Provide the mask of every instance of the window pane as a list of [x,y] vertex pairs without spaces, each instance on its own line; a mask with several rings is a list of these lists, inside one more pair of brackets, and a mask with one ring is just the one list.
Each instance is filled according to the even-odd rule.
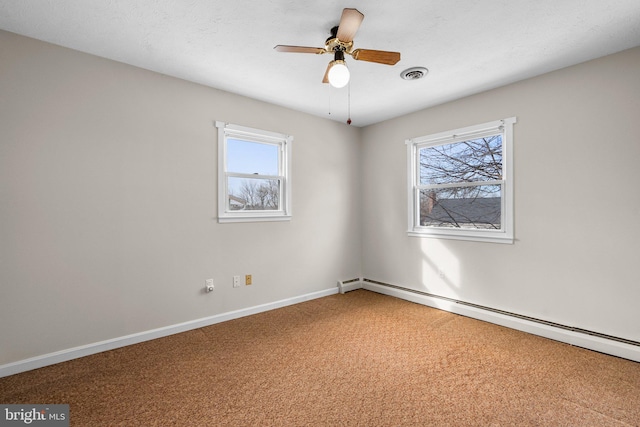
[[451,228],[480,229],[501,229],[501,185],[480,185],[468,187],[456,187],[440,189],[428,189],[420,190],[420,225],[425,226]]
[[278,154],[279,148],[277,145],[253,142],[229,138],[227,140],[227,168],[228,172],[267,175],[279,175],[278,170]]
[[229,210],[280,210],[281,181],[276,179],[268,179],[228,177]]
[[502,180],[502,134],[432,147],[419,148],[420,184],[446,184],[453,183],[498,180]]

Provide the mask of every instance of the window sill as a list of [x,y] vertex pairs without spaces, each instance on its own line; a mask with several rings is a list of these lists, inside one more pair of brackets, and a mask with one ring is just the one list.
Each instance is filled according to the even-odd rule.
[[292,217],[291,215],[252,215],[250,216],[234,216],[218,217],[218,223],[230,223],[253,222],[267,222],[286,221],[290,221]]
[[489,243],[514,244],[514,238],[505,234],[504,232],[494,232],[496,233],[489,232],[475,233],[470,231],[468,232],[452,233],[432,231],[419,231],[411,230],[407,232],[409,237],[430,238],[440,239],[457,240]]

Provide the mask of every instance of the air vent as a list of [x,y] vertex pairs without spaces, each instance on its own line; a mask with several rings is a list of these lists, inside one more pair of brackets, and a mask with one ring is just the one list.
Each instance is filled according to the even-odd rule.
[[423,78],[428,72],[428,69],[423,67],[413,67],[405,70],[400,73],[401,77],[405,80],[415,80]]

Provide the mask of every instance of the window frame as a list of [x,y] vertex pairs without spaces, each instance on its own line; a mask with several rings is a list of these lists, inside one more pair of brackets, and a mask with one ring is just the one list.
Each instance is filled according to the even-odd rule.
[[[218,223],[243,222],[281,221],[288,221],[292,218],[291,205],[291,148],[293,137],[285,134],[242,126],[219,121],[215,121],[215,125],[218,129]],[[228,186],[229,178],[274,179],[280,180],[281,186],[278,210],[231,210],[228,203],[229,199]],[[228,171],[227,142],[229,138],[250,142],[272,145],[278,146],[278,175],[272,175],[238,173]]]
[[[405,140],[407,150],[408,196],[408,227],[407,234],[411,237],[422,237],[513,244],[514,240],[514,196],[513,173],[513,126],[517,121],[516,116],[503,119]],[[484,229],[450,228],[420,225],[420,191],[429,185],[420,184],[420,156],[419,152],[421,148],[446,145],[498,134],[502,134],[502,180],[489,182],[495,185],[501,184],[501,230]],[[461,183],[453,183],[449,186],[455,186]]]

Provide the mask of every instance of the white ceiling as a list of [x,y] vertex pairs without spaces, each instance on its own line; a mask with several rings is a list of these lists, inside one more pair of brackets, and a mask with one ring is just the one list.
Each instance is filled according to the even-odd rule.
[[[9,31],[180,78],[339,121],[347,121],[350,94],[350,114],[354,126],[363,126],[564,67],[640,45],[640,0],[398,0],[394,1],[334,0],[317,1],[277,0],[0,0],[0,28]],[[321,83],[330,55],[279,53],[272,48],[279,44],[323,47],[332,26],[337,25],[344,7],[355,7],[366,16],[355,38],[354,47],[402,52],[401,61],[393,67],[346,58],[352,77],[350,88],[336,89]],[[422,80],[406,81],[400,78],[400,71],[413,66],[424,66],[431,72]]]

